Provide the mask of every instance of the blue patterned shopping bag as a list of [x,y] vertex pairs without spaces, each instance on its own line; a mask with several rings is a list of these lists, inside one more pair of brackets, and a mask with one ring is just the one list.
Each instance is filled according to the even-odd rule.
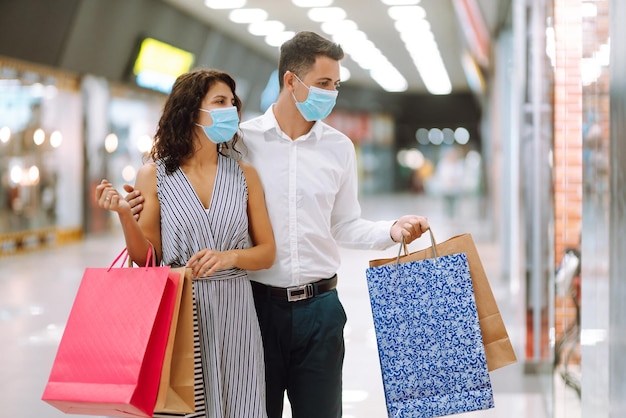
[[493,393],[489,376],[466,254],[459,253],[427,259],[368,268],[366,273],[377,341],[388,415],[392,418],[434,417],[485,409],[494,407]]

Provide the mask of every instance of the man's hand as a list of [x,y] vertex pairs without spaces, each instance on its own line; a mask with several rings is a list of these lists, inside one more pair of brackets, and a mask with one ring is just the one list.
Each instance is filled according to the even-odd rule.
[[127,194],[124,199],[129,203],[131,208],[131,212],[134,218],[138,221],[140,216],[140,212],[142,211],[143,207],[144,198],[139,190],[135,190],[133,186],[128,184],[124,184],[123,187]]
[[392,226],[390,232],[391,237],[394,242],[401,242],[403,235],[406,244],[408,244],[419,237],[430,228],[427,218],[425,217],[414,215],[405,215],[398,219]]
[[95,195],[98,206],[104,209],[110,210],[121,214],[129,210],[129,204],[125,200],[121,198],[120,194],[107,179],[103,179],[100,184],[96,187],[96,191]]

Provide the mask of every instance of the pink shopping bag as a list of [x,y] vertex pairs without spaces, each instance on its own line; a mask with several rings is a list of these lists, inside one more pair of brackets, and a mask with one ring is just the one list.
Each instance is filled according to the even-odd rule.
[[135,268],[129,267],[114,268],[115,263],[127,252],[123,251],[109,268],[86,268],[73,304],[42,399],[65,413],[130,417],[149,417],[153,414],[158,392],[161,372],[181,275],[167,267],[148,266]]

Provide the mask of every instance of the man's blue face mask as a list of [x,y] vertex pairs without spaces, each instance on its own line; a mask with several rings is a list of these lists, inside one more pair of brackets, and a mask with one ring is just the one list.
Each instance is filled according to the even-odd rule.
[[306,86],[294,72],[294,77],[304,86],[309,90],[308,96],[304,102],[298,102],[296,99],[294,94],[292,93],[296,106],[306,121],[317,121],[325,118],[330,114],[334,107],[338,93],[338,90],[327,90],[311,86]]
[[199,109],[200,111],[210,113],[213,122],[211,126],[207,126],[196,124],[198,126],[202,127],[208,139],[212,142],[218,144],[230,141],[238,130],[239,126],[239,118],[237,108],[233,106],[226,108],[221,108],[208,110],[204,109]]

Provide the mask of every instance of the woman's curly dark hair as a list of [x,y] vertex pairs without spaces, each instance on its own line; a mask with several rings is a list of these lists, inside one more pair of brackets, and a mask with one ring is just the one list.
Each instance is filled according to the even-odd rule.
[[[182,74],[176,79],[165,105],[149,156],[154,161],[162,159],[168,173],[174,172],[185,158],[189,157],[194,153],[193,132],[201,104],[208,91],[218,82],[222,82],[229,86],[234,96],[235,105],[241,118],[242,102],[235,92],[236,84],[233,78],[225,72],[211,69],[201,69]],[[223,154],[237,152],[234,147],[240,138],[241,133],[237,132],[232,141],[222,144],[217,144],[217,151]],[[233,151],[228,148],[229,142]]]

